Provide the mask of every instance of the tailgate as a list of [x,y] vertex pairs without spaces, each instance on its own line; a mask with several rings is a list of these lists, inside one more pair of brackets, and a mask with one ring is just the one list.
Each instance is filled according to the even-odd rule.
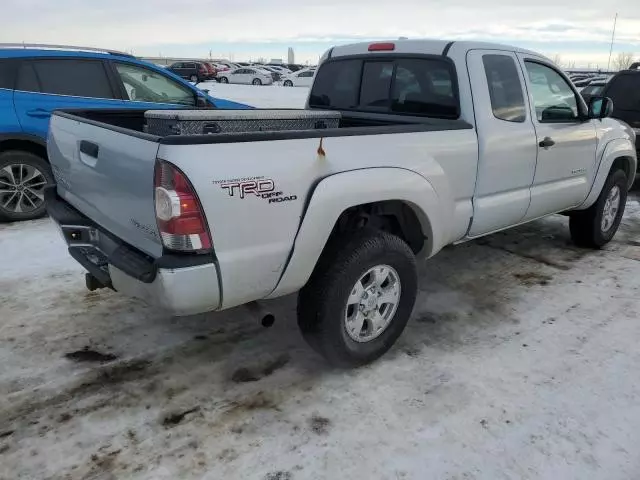
[[82,119],[65,113],[52,115],[48,141],[48,153],[57,184],[58,195],[103,228],[127,243],[154,257],[162,255],[162,246],[156,224],[154,202],[154,166],[159,145],[147,135]]

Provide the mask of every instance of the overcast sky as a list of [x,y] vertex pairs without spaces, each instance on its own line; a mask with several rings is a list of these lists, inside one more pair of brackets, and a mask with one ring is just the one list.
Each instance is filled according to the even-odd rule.
[[476,39],[515,44],[551,55],[560,54],[564,63],[575,62],[577,66],[606,66],[614,16],[617,11],[619,16],[614,52],[633,52],[640,58],[640,0],[423,0],[98,0],[0,0],[3,23],[0,29],[0,42],[21,42],[58,43],[131,50],[137,55],[196,56],[233,57],[238,61],[257,57],[286,58],[287,46],[294,47],[297,61],[315,61],[324,50],[333,44],[364,40],[405,36],[412,38]]

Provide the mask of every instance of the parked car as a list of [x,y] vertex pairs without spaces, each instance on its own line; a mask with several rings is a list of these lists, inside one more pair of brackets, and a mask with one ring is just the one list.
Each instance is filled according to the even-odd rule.
[[221,61],[216,61],[216,62],[219,66],[226,67],[227,70],[234,70],[241,67],[240,66],[240,65],[228,61],[220,60]]
[[270,72],[253,67],[243,68],[245,67],[223,72],[220,73],[218,78],[221,83],[243,84],[264,85],[271,85],[274,80]]
[[212,62],[204,62],[205,65],[209,71],[210,74],[212,79],[216,79],[217,73],[217,69],[215,66]]
[[162,67],[141,61],[128,54],[88,48],[0,44],[0,221],[13,221],[37,218],[45,213],[43,191],[45,185],[54,181],[46,150],[46,142],[51,112],[57,109],[92,109],[99,108],[138,109],[199,107],[238,108],[250,108],[245,105],[211,97]]
[[305,69],[306,70],[301,70],[282,77],[283,85],[287,87],[299,86],[304,87],[308,87],[312,85],[315,72],[315,70]]
[[272,65],[270,64],[265,67],[269,68],[272,71],[274,71],[278,73],[282,76],[292,73],[292,71],[285,67],[281,65]]
[[[123,126],[117,112],[104,114],[57,112],[52,118],[49,148],[58,184],[47,191],[48,212],[58,224],[71,253],[88,271],[89,288],[108,287],[162,306],[169,313],[180,315],[225,309],[257,300],[298,292],[298,324],[310,345],[334,364],[352,366],[370,362],[390,349],[406,326],[417,296],[417,260],[430,258],[448,244],[472,239],[559,212],[568,214],[571,237],[577,245],[600,248],[612,239],[619,225],[637,162],[632,129],[610,117],[611,101],[595,96],[587,106],[566,76],[548,58],[525,49],[481,43],[410,40],[334,47],[323,56],[308,97],[307,108],[342,113],[339,128],[275,131],[148,138],[140,134],[140,119]],[[102,169],[90,168],[96,162],[102,162]],[[139,188],[155,183],[155,190]]]
[[[606,84],[599,95],[610,98],[613,102],[613,112],[611,116],[624,122],[629,125],[635,130],[636,136],[636,148],[639,156],[640,154],[640,62],[632,65],[629,69],[621,71],[613,76]],[[640,176],[640,171],[637,171],[636,177]]]
[[215,73],[208,66],[205,62],[185,61],[183,62],[176,62],[169,66],[168,70],[177,75],[194,83],[202,82],[207,80],[211,80],[215,78]]
[[587,85],[580,90],[581,95],[586,100],[584,101],[588,103],[591,97],[596,96],[601,96],[605,86],[608,82],[608,78],[598,78],[593,80]]
[[293,72],[295,72],[302,69],[307,68],[306,66],[295,64],[285,64],[284,66]]

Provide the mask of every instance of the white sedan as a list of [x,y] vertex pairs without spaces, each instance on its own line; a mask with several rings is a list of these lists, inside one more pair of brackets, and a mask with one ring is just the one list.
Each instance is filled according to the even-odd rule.
[[264,70],[251,67],[242,67],[237,69],[228,71],[220,72],[217,77],[221,83],[243,84],[262,85],[271,85],[273,82],[273,77],[270,72]]
[[282,77],[283,85],[289,87],[297,86],[304,87],[309,87],[312,85],[315,72],[315,70],[309,69],[304,69],[290,74]]

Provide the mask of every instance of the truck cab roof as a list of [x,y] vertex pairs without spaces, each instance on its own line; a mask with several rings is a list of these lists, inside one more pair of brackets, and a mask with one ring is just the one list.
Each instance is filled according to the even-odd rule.
[[[344,56],[360,55],[372,53],[401,54],[445,55],[457,53],[465,54],[471,50],[502,50],[533,55],[537,57],[542,57],[538,53],[518,47],[488,42],[466,41],[454,41],[440,40],[421,39],[417,40],[396,40],[369,42],[362,42],[346,45],[334,47],[326,53],[323,59]],[[378,49],[372,45],[388,45],[388,49]]]

